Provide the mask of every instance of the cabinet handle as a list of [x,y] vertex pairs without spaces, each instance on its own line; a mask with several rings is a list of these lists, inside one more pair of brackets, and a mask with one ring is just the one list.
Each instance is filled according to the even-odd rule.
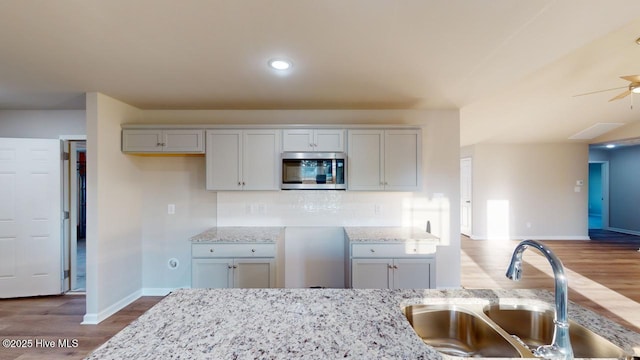
[[393,266],[388,264],[388,269],[393,269]]
[[237,265],[233,265],[233,268],[236,269],[237,267]]
[[228,269],[232,269],[234,267],[232,265],[228,265]]
[[370,249],[370,251],[371,253],[375,253],[375,250],[374,249]]
[[398,267],[399,266],[395,265],[394,264],[393,269],[398,269]]
[[214,252],[214,248],[210,248],[209,252],[210,251],[212,254]]

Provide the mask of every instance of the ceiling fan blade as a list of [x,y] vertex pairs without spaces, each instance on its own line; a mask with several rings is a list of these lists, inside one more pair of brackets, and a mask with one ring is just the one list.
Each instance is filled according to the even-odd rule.
[[628,88],[628,86],[624,86],[620,87],[612,88],[608,89],[600,90],[584,93],[573,95],[573,97],[578,97],[588,95],[596,94],[598,93],[610,91],[617,90],[625,88]]
[[627,76],[623,76],[619,77],[621,78],[628,81],[633,82],[640,82],[640,75],[631,75]]
[[632,91],[630,90],[626,90],[626,91],[609,100],[610,101],[612,101],[624,98],[625,97],[632,93]]

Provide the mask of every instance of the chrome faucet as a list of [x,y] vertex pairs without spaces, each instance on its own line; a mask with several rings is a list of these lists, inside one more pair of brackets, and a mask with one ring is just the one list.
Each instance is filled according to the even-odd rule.
[[564,272],[564,268],[562,263],[552,251],[542,243],[532,240],[524,240],[518,244],[513,253],[510,264],[506,273],[507,278],[518,282],[522,276],[522,253],[530,246],[536,248],[545,256],[550,263],[553,270],[555,281],[555,303],[554,332],[552,344],[540,346],[534,351],[534,355],[540,357],[547,359],[573,359],[573,353],[569,336],[569,326],[567,310],[568,302],[568,282]]

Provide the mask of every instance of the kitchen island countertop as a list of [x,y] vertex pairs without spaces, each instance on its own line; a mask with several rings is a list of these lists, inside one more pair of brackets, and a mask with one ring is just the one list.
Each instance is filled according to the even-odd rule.
[[[415,333],[402,313],[402,307],[415,304],[494,304],[525,303],[535,305],[548,305],[553,303],[553,294],[544,290],[400,290],[346,289],[181,289],[172,293],[91,354],[88,359],[290,359],[298,358],[317,359],[451,359],[423,343]],[[571,302],[569,306],[569,315],[571,319],[591,329],[631,354],[640,355],[640,335]]]

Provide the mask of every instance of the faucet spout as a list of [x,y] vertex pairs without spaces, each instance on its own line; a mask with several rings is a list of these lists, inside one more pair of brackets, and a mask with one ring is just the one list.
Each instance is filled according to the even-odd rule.
[[506,273],[507,278],[516,281],[520,281],[522,274],[522,257],[523,253],[527,248],[532,247],[538,250],[544,255],[551,265],[554,274],[555,284],[555,302],[554,333],[552,344],[540,346],[534,353],[534,355],[548,359],[573,359],[573,353],[569,337],[569,327],[567,307],[568,307],[568,282],[564,272],[564,266],[558,257],[546,246],[538,241],[530,240],[524,240],[517,245],[512,255],[510,263]]

